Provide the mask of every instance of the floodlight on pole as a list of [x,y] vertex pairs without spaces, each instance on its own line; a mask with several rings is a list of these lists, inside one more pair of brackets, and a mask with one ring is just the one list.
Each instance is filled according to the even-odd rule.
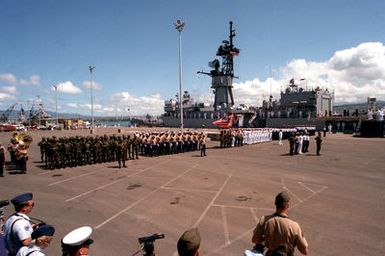
[[181,33],[186,23],[181,20],[179,18],[174,24],[175,28],[178,30],[179,34],[179,96],[180,110],[181,128],[181,132],[183,135],[183,130],[184,126],[183,121],[183,111],[182,92],[182,49],[181,51],[182,38]]
[[92,78],[93,71],[95,67],[96,66],[93,66],[89,65],[90,77],[90,83],[91,99],[91,129],[95,128],[94,127],[94,120],[93,103],[93,76]]

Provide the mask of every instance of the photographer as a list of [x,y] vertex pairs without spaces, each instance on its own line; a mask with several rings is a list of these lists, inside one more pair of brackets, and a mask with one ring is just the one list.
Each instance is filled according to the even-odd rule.
[[5,224],[5,246],[8,252],[8,256],[14,256],[21,247],[25,246],[29,246],[31,242],[31,235],[33,231],[33,228],[30,222],[30,219],[27,214],[29,214],[34,206],[33,197],[33,193],[26,193],[18,196],[12,199],[11,201],[15,208],[15,213],[10,216],[7,220]]

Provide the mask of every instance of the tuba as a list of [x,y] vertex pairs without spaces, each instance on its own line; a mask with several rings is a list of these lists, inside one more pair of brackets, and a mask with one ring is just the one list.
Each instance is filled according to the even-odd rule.
[[32,136],[23,132],[21,133],[19,133],[15,138],[19,144],[20,145],[25,145],[23,146],[27,149],[29,147],[33,140]]

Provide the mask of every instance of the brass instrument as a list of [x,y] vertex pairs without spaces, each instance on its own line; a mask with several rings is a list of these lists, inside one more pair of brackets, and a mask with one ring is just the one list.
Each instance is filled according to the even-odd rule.
[[19,145],[24,145],[25,149],[27,149],[29,147],[33,140],[32,136],[23,132],[16,135],[15,139],[16,139]]

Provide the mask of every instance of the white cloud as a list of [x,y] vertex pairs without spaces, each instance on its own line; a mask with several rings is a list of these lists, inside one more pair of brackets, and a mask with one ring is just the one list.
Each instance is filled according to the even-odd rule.
[[67,106],[73,108],[78,108],[79,107],[77,103],[67,103]]
[[[374,96],[378,99],[385,99],[385,47],[382,43],[376,42],[371,43],[363,43],[355,47],[349,49],[338,51],[328,60],[324,62],[314,62],[302,59],[294,59],[285,66],[280,68],[276,77],[272,78],[272,93],[275,98],[279,98],[280,91],[288,82],[291,78],[295,78],[298,84],[301,78],[306,78],[306,80],[301,82],[303,87],[307,86],[314,88],[318,86],[331,90],[335,90],[335,103],[344,103],[365,102],[368,96]],[[267,99],[270,92],[270,80],[261,81],[257,78],[256,79],[234,84],[234,96],[236,104],[243,103],[252,103],[255,105],[260,106],[263,99]]]
[[28,80],[22,79],[18,80],[16,76],[10,73],[6,73],[4,74],[0,74],[0,81],[2,81],[11,86],[31,86],[29,85],[35,86],[39,86],[40,84],[40,77],[37,75],[32,75]]
[[[93,90],[101,90],[102,88],[102,86],[98,83],[94,81],[93,80],[92,85]],[[89,81],[83,81],[82,85],[83,87],[84,88],[90,90],[91,88],[91,82]]]
[[0,91],[1,92],[3,92],[9,94],[15,94],[17,93],[17,89],[16,86],[5,86],[1,88]]
[[[71,94],[80,94],[82,92],[80,88],[75,86],[71,81],[68,81],[60,83],[56,84],[58,92],[66,93]],[[53,87],[50,89],[53,91],[56,89]]]
[[128,113],[131,115],[146,115],[144,114],[158,115],[163,112],[163,107],[164,101],[159,94],[155,94],[148,96],[134,96],[127,92],[123,92],[119,93],[112,94],[111,101],[112,103],[108,106],[104,106],[104,111],[106,111],[108,115],[127,115]]
[[33,75],[28,79],[30,80],[26,80],[22,79],[19,81],[19,85],[26,86],[31,86],[29,85],[35,86],[39,86],[40,84],[40,77],[37,75]]
[[13,100],[16,98],[12,95],[7,93],[0,92],[0,100]]
[[3,81],[10,85],[17,85],[17,79],[14,75],[9,73],[4,73],[6,74],[0,74],[0,81]]

